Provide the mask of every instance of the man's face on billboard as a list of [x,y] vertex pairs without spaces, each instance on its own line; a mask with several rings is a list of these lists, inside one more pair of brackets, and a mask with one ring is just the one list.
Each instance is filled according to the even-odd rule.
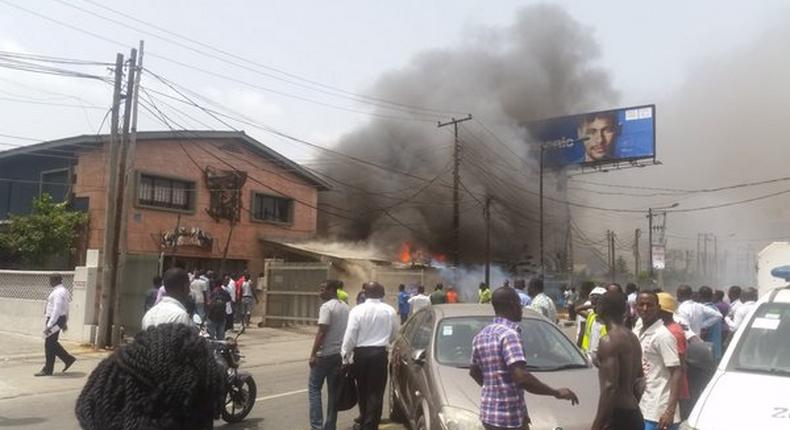
[[612,117],[605,116],[596,117],[591,121],[586,121],[582,124],[580,138],[587,138],[584,142],[585,150],[585,161],[589,162],[603,160],[610,157],[613,149],[617,134],[617,128]]

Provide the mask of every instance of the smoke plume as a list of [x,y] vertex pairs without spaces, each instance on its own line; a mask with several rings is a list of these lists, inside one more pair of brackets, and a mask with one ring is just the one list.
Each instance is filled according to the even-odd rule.
[[[587,28],[558,7],[541,5],[520,10],[511,26],[504,28],[482,28],[468,34],[457,47],[432,49],[419,54],[400,69],[384,74],[368,93],[409,106],[436,107],[457,112],[456,119],[472,112],[475,118],[460,125],[462,198],[461,213],[461,253],[464,263],[480,262],[484,254],[483,195],[492,196],[492,243],[495,259],[504,260],[537,252],[538,187],[537,166],[533,152],[528,147],[523,122],[611,105],[618,99],[607,73],[596,64],[601,51]],[[387,171],[326,155],[324,173],[337,181],[336,192],[323,193],[320,205],[339,216],[324,216],[321,227],[325,235],[341,240],[368,241],[393,253],[399,244],[408,240],[434,253],[452,253],[452,127],[437,128],[437,121],[450,119],[453,114],[424,111],[399,112],[398,116],[409,115],[411,122],[377,117],[340,139],[337,150],[388,167]],[[547,225],[562,224],[565,208],[546,206]],[[376,113],[391,118],[394,110],[381,108]],[[432,181],[428,182],[395,172],[403,172]],[[552,249],[564,249],[560,240]],[[553,187],[548,193],[562,192]]]

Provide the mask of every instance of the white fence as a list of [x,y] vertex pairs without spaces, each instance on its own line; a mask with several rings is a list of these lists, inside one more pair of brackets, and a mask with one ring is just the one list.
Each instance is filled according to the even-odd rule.
[[65,339],[83,342],[91,342],[93,337],[91,325],[95,320],[95,294],[97,269],[93,267],[78,267],[73,271],[61,272],[0,270],[0,329],[30,335],[41,335],[44,323],[47,297],[51,291],[49,277],[56,273],[62,275],[64,285],[71,293],[68,325],[70,329],[62,335]]

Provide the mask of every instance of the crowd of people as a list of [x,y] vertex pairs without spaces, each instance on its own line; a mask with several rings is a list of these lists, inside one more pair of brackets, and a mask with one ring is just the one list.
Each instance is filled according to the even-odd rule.
[[[658,290],[640,290],[634,285],[583,283],[577,296],[566,294],[564,300],[569,315],[577,321],[577,343],[591,358],[598,370],[600,389],[597,412],[590,426],[594,430],[676,430],[702,392],[731,337],[757,303],[757,289],[732,286],[726,293],[703,285],[696,290],[686,284],[678,287],[674,295]],[[207,340],[196,333],[191,314],[206,316],[212,337],[222,338],[227,323],[232,328],[235,312],[240,309],[239,323],[248,323],[252,303],[243,299],[257,300],[249,275],[233,276],[174,268],[155,278],[142,323],[144,330],[130,343],[113,352],[92,373],[77,402],[76,413],[83,428],[211,428],[223,382],[222,371],[211,357]],[[388,368],[388,350],[404,321],[424,307],[459,302],[456,290],[438,284],[429,296],[420,285],[412,295],[400,284],[397,310],[384,302],[385,288],[377,282],[366,282],[357,297],[357,305],[351,308],[342,281],[328,280],[319,285],[320,305],[317,331],[309,357],[309,422],[312,430],[335,430],[338,412],[335,403],[343,374],[355,381],[359,412],[354,429],[377,429],[381,419]],[[555,302],[544,293],[542,280],[537,278],[510,286],[508,282],[493,291],[482,283],[477,302],[491,304],[497,317],[473,338],[469,375],[481,386],[480,417],[485,429],[528,428],[529,421],[523,391],[578,402],[572,390],[548,386],[528,371],[519,326],[525,307],[540,313],[550,321],[558,322]],[[54,276],[46,313],[47,361],[41,374],[50,374],[56,357],[61,357],[67,369],[75,360],[57,345],[57,332],[65,328],[68,310],[60,277]],[[322,404],[322,389],[326,383],[328,390],[326,410]]]
[[[259,300],[252,278],[246,270],[240,274],[232,273],[225,273],[221,275],[217,272],[207,270],[195,269],[186,273],[188,278],[188,290],[184,296],[179,299],[167,298],[166,287],[162,277],[157,276],[153,278],[153,285],[146,295],[145,300],[145,310],[146,316],[155,306],[160,308],[150,315],[157,315],[160,311],[172,315],[182,315],[182,312],[171,312],[174,307],[185,312],[190,320],[196,315],[200,316],[200,321],[205,323],[207,331],[211,339],[224,339],[227,331],[235,330],[235,323],[249,326],[253,309]],[[142,328],[147,328],[150,324],[144,316]]]
[[[598,413],[592,429],[677,429],[680,422],[688,417],[696,401],[709,381],[732,335],[743,322],[747,314],[757,302],[757,289],[734,286],[727,291],[728,301],[724,300],[725,293],[703,285],[695,291],[690,285],[679,285],[674,296],[661,290],[639,290],[635,284],[627,284],[625,291],[615,282],[604,287],[586,284],[581,289],[586,298],[583,302],[568,302],[569,314],[575,314],[578,325],[578,345],[589,354],[599,369],[601,392]],[[631,417],[629,423],[612,424],[624,416]]]

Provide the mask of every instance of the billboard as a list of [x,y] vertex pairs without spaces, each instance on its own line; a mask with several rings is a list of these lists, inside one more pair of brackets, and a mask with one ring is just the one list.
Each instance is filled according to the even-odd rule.
[[553,167],[587,166],[655,158],[655,105],[646,105],[575,115],[532,122],[525,124],[534,143],[544,145],[544,166]]

